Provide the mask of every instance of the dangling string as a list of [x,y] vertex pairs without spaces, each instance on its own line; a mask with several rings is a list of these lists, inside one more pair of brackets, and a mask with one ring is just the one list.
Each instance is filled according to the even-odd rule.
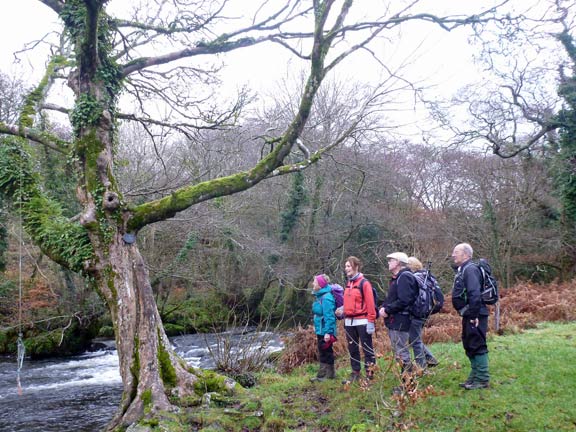
[[22,395],[23,392],[20,380],[20,373],[22,368],[25,355],[25,346],[23,341],[22,324],[22,241],[23,233],[22,224],[23,226],[22,217],[22,203],[23,199],[22,184],[22,156],[21,154],[19,178],[20,187],[19,192],[19,205],[20,209],[19,214],[19,285],[19,301],[18,308],[19,312],[18,319],[18,325],[17,354],[17,389],[18,395]]
[[22,337],[22,333],[19,333],[17,344],[17,391],[19,396],[23,394],[20,378],[20,373],[22,368],[25,355],[25,346]]

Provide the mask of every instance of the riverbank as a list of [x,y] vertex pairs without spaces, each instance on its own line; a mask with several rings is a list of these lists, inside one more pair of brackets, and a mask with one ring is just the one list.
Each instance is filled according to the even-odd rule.
[[[17,363],[14,357],[0,357],[0,411],[0,432],[60,432],[64,431],[91,432],[103,430],[114,414],[121,400],[122,382],[118,365],[118,356],[112,340],[101,340],[96,344],[100,351],[86,352],[78,356],[51,358],[40,360],[25,359],[20,374],[21,395],[18,391],[17,378]],[[240,328],[221,333],[184,335],[171,338],[175,351],[191,367],[212,370],[221,362],[225,346],[228,350],[225,359],[232,363],[240,356],[246,356],[252,349],[255,353],[253,359],[279,352],[283,346],[279,335],[271,332],[260,332],[255,329]]]
[[393,395],[392,390],[398,383],[398,377],[388,356],[379,357],[375,381],[344,387],[340,381],[350,372],[347,367],[338,369],[338,379],[314,384],[308,380],[316,371],[315,364],[300,367],[285,375],[266,373],[261,375],[258,385],[247,391],[246,395],[224,407],[194,408],[182,415],[179,420],[187,426],[176,426],[179,421],[171,423],[172,431],[286,431],[385,431],[408,430],[481,432],[542,430],[573,431],[576,424],[576,411],[573,404],[576,399],[576,370],[573,366],[576,359],[576,323],[544,323],[520,333],[501,336],[491,336],[489,342],[491,374],[491,389],[466,391],[457,385],[467,377],[469,364],[459,343],[438,343],[430,346],[441,362],[430,374],[419,377],[410,394]]

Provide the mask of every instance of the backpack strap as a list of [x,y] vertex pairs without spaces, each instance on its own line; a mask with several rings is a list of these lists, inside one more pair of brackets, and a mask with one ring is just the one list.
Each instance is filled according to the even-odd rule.
[[[483,286],[485,278],[485,272],[484,270],[477,262],[471,261],[471,263],[465,267],[462,271],[458,272],[457,276],[461,276],[460,277],[463,281],[465,270],[469,268],[467,267],[475,266],[478,268],[480,275],[480,280],[479,280],[481,288]],[[466,295],[467,297],[467,288],[465,284],[463,282],[465,296]]]
[[322,300],[324,296],[325,297],[328,294],[330,293],[331,294],[333,293],[330,291],[328,292],[326,292],[319,297],[317,297],[317,299],[320,303],[321,304],[322,304]]
[[484,304],[482,297],[482,291],[485,280],[485,272],[480,265],[476,262],[470,260],[470,263],[463,269],[457,273],[456,278],[460,277],[463,288],[462,293],[464,297],[461,296],[467,304],[463,308],[457,311],[461,317],[469,310],[470,306],[468,295],[468,288],[464,282],[464,275],[465,271],[468,267],[475,266],[479,270],[480,276],[479,285],[480,283],[480,299],[482,304]]
[[358,287],[360,291],[362,299],[362,303],[363,305],[365,304],[364,297],[363,287],[366,280],[365,278],[362,278]]
[[416,276],[410,271],[405,271],[407,272],[403,272],[396,278],[397,282],[401,279],[399,278],[405,274],[408,276],[409,275],[411,275],[415,280],[416,278]]
[[[377,291],[374,285],[371,286],[371,291],[373,295],[373,298],[376,315],[376,319],[380,317],[379,312],[379,306],[377,303],[378,298],[377,297]],[[363,286],[364,288],[364,282],[366,282],[366,278],[362,278],[358,287],[360,290],[362,298],[362,302],[363,308],[365,304]]]
[[[413,277],[416,282],[418,289],[420,289],[418,285],[419,285],[417,279],[416,281],[416,276],[411,272],[403,272],[396,278],[396,283],[398,288],[398,283],[400,279],[401,276],[405,273],[408,275],[409,274]],[[410,315],[410,312],[406,311],[403,311],[398,313],[400,315]]]

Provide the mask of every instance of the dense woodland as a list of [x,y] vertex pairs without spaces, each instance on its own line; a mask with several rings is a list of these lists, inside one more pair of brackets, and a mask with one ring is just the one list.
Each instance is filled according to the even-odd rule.
[[[468,240],[475,248],[477,256],[488,258],[504,288],[521,281],[547,282],[572,278],[570,268],[561,268],[562,242],[561,204],[554,183],[554,156],[543,151],[506,160],[482,150],[470,151],[439,145],[399,141],[376,133],[336,149],[304,173],[272,179],[248,191],[202,204],[144,230],[138,237],[149,268],[160,311],[171,332],[209,331],[247,320],[254,324],[265,323],[290,327],[309,321],[310,281],[314,273],[325,272],[343,284],[342,263],[349,254],[359,255],[365,264],[364,272],[385,294],[388,278],[385,255],[399,249],[432,263],[432,269],[448,293],[453,276],[449,256],[454,243]],[[179,143],[166,144],[157,155],[145,154],[136,137],[146,140],[142,129],[124,127],[120,133],[127,138],[119,153],[119,172],[125,195],[141,201],[163,195],[166,189],[199,176],[199,161],[216,160],[211,176],[242,169],[248,159],[258,159],[264,145],[256,139],[269,125],[253,117],[236,132],[212,132],[210,147],[182,148]],[[85,317],[100,317],[105,312],[97,297],[88,292],[83,281],[49,262],[24,238],[23,260],[24,278],[24,321],[27,326],[37,320],[59,317],[47,327],[55,329]],[[17,315],[17,274],[20,255],[16,240],[19,233],[18,219],[6,209],[3,291],[4,326],[14,325]],[[53,190],[63,188],[69,179],[63,168]],[[343,101],[332,106],[328,120],[344,109]],[[339,127],[319,118],[325,131]],[[304,140],[331,140],[310,134]],[[328,105],[321,97],[318,103]]]
[[[454,244],[467,240],[479,255],[489,259],[504,288],[521,281],[544,282],[571,280],[576,272],[576,110],[574,21],[568,1],[519,6],[511,1],[449,15],[423,9],[419,2],[378,2],[383,7],[364,11],[354,1],[298,0],[247,3],[239,17],[232,1],[151,0],[135,4],[132,10],[111,7],[119,2],[100,0],[38,0],[62,26],[42,41],[50,47],[41,81],[28,84],[6,74],[0,79],[0,286],[1,350],[14,353],[17,333],[22,330],[29,354],[36,357],[82,351],[95,336],[115,336],[123,385],[123,400],[108,429],[122,428],[185,402],[205,373],[190,369],[175,353],[166,335],[217,330],[240,324],[290,327],[309,322],[310,278],[319,271],[342,283],[342,261],[352,253],[364,260],[364,272],[384,293],[387,283],[385,255],[398,249],[432,264],[432,269],[448,292],[452,275],[448,257]],[[443,99],[429,94],[388,53],[416,25],[452,32],[467,28],[481,70],[490,77]],[[226,53],[268,43],[294,57],[294,83],[286,79],[271,96],[240,88],[236,94],[220,94],[219,74]],[[389,115],[406,94],[429,109],[435,125],[421,125],[421,138],[403,138]],[[379,82],[341,80],[332,72],[348,63],[379,69]],[[237,384],[219,376],[211,385],[225,393]],[[440,133],[426,134],[424,128],[442,128]],[[554,62],[537,61],[553,54]]]

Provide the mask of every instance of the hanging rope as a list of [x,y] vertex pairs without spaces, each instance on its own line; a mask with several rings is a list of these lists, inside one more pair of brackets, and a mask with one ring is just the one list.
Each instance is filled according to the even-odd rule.
[[19,205],[20,209],[19,214],[19,234],[18,238],[19,244],[19,288],[18,319],[18,328],[17,351],[17,389],[18,395],[22,395],[23,392],[20,380],[20,373],[23,365],[25,354],[25,346],[23,341],[22,324],[22,239],[23,235],[22,203],[23,199],[22,198],[22,156],[21,154],[19,178],[20,187],[19,192]]
[[17,344],[17,391],[20,396],[23,394],[20,378],[20,373],[22,368],[25,355],[25,346],[22,337],[22,333],[19,333]]

